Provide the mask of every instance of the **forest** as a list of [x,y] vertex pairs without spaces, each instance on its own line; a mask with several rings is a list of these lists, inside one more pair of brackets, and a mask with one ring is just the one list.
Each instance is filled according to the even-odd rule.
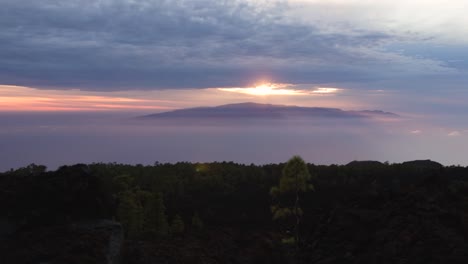
[[26,167],[0,173],[0,263],[126,263],[130,264],[163,263],[430,263],[468,263],[468,167],[442,165],[429,159],[392,164],[373,161],[354,161],[344,165],[317,165],[304,162],[301,157],[295,156],[281,164],[249,165],[230,162],[197,163],[181,162],[173,164],[155,162],[152,166],[109,163],[77,164],[50,171],[44,166],[32,164]]

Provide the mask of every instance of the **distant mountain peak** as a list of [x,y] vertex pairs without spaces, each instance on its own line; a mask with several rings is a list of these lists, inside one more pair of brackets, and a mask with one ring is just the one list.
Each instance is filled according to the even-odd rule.
[[235,108],[240,107],[267,107],[280,106],[284,106],[282,105],[264,104],[252,102],[244,102],[242,103],[238,103],[228,104],[217,106],[215,107],[224,107],[228,108],[231,107]]
[[140,117],[146,119],[175,119],[186,118],[190,119],[197,118],[220,118],[224,119],[233,118],[241,118],[250,119],[254,118],[263,119],[277,119],[300,118],[362,118],[385,117],[398,117],[398,115],[392,113],[379,110],[347,111],[337,108],[315,107],[306,107],[291,105],[284,105],[266,104],[251,102],[238,103],[228,104],[211,107],[201,107],[181,109],[165,112],[148,115]]

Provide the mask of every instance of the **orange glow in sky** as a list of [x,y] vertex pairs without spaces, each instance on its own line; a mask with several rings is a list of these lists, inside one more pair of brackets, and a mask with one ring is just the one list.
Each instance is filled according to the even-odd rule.
[[121,110],[134,110],[143,109],[156,110],[171,109],[173,108],[159,104],[164,101],[123,97],[115,93],[110,92],[104,95],[97,92],[87,92],[76,90],[67,90],[63,91],[51,90],[40,90],[26,87],[14,86],[0,85],[0,111],[98,111]]
[[135,111],[153,113],[185,108],[204,106],[214,106],[232,103],[251,102],[308,106],[335,107],[347,109],[359,109],[358,102],[348,96],[343,97],[333,96],[348,91],[340,88],[324,87],[300,87],[292,84],[270,83],[265,83],[250,87],[191,89],[144,90],[114,91],[90,91],[73,89],[69,90],[46,90],[20,86],[0,85],[0,112],[35,111]]

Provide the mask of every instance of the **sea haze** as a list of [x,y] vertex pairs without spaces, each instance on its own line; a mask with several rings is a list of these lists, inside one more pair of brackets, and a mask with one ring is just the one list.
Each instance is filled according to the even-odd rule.
[[[169,113],[152,115],[144,114],[108,112],[62,113],[0,113],[0,171],[16,168],[33,163],[46,165],[51,169],[67,164],[101,162],[112,162],[136,164],[152,164],[156,162],[168,162],[189,161],[193,162],[224,161],[261,164],[283,162],[297,153],[309,162],[320,164],[347,163],[353,160],[374,160],[396,162],[418,159],[432,159],[447,164],[466,164],[467,139],[462,136],[448,137],[444,131],[412,131],[414,122],[391,113],[377,111],[373,112],[351,112],[334,109],[319,108],[320,111],[338,111],[339,116],[321,115],[296,115],[292,117],[283,115],[288,109],[270,105],[269,112],[273,111],[275,118],[269,118],[262,116],[227,118],[208,110],[218,110],[227,108],[203,108],[204,114],[188,115],[192,110],[177,111],[177,118],[171,117]],[[238,112],[244,115],[247,107],[254,112],[266,105],[252,104]],[[205,116],[206,111],[211,113],[210,119]],[[306,112],[315,108],[306,108]]]

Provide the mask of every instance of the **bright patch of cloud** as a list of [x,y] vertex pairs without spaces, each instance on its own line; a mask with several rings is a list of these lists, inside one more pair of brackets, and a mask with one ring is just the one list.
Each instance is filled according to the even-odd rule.
[[300,88],[296,85],[290,84],[273,83],[264,84],[258,85],[254,87],[236,88],[218,88],[218,90],[228,92],[233,92],[259,96],[266,96],[289,95],[319,95],[334,94],[338,93],[343,90],[339,88],[325,87],[316,87],[312,89],[306,89]]
[[319,87],[315,89],[310,93],[317,94],[334,94],[339,92],[343,89],[336,88],[326,87]]
[[468,31],[467,4],[467,0],[453,0],[449,2],[442,0],[414,0],[410,1],[400,0],[385,0],[373,1],[351,0],[289,0],[291,5],[290,16],[308,23],[319,25],[324,30],[337,33],[367,30],[375,30],[399,35],[406,38],[420,39],[429,38],[435,42],[451,42],[468,43],[467,31]]
[[461,132],[457,131],[453,131],[447,134],[447,135],[451,137],[456,137],[461,135]]
[[409,132],[412,134],[417,135],[422,134],[422,131],[420,130],[413,130]]
[[268,84],[264,84],[258,85],[254,87],[238,88],[217,88],[221,91],[241,93],[245,94],[261,96],[280,95],[303,95],[307,94],[301,90],[290,89],[294,86],[290,84]]

